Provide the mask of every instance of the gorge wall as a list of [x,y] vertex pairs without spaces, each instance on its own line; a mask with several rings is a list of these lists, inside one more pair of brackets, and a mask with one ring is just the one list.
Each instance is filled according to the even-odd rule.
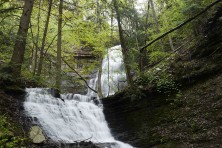
[[116,139],[129,143],[136,147],[144,148],[157,146],[160,147],[197,147],[201,148],[216,147],[221,147],[222,143],[222,90],[222,37],[222,12],[220,7],[213,17],[206,24],[203,31],[205,39],[200,41],[196,46],[190,49],[184,48],[178,52],[175,59],[171,60],[170,64],[164,68],[171,73],[175,82],[180,85],[178,91],[168,94],[162,94],[156,91],[156,88],[148,87],[149,83],[142,86],[137,86],[133,89],[129,89],[112,96],[103,99],[104,111],[107,121],[112,132]]

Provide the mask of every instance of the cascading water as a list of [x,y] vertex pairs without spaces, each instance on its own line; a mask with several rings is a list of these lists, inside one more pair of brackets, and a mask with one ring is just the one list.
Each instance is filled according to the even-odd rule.
[[[133,147],[129,145],[115,140],[111,134],[106,121],[103,113],[102,106],[97,98],[99,96],[89,89],[87,95],[73,94],[67,94],[61,95],[62,99],[53,97],[47,88],[26,88],[27,93],[26,100],[24,103],[25,110],[27,113],[27,115],[38,119],[38,121],[49,138],[56,142],[70,143],[87,139],[95,143],[116,143],[110,147],[128,148]],[[109,58],[104,58],[102,66],[102,74],[101,78],[102,82],[102,92],[105,97],[109,94],[113,94],[124,86],[125,74],[122,59],[121,48],[120,46],[116,46],[109,49]],[[89,85],[96,90],[98,77],[89,80]],[[109,61],[109,73],[107,66]]]
[[116,92],[120,90],[125,87],[126,83],[126,76],[123,61],[121,49],[121,45],[110,48],[108,51],[108,53],[106,56],[103,60],[102,67],[102,73],[101,80],[102,92],[103,96],[113,95]]

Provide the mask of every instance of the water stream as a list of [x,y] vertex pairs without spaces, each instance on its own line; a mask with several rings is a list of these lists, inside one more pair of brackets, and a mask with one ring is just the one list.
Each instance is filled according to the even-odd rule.
[[[56,142],[71,143],[75,141],[80,141],[88,139],[94,143],[116,143],[110,147],[117,148],[131,148],[132,146],[119,141],[115,140],[111,133],[103,113],[103,109],[102,105],[98,99],[98,95],[89,89],[87,95],[75,94],[62,94],[61,97],[62,99],[53,97],[50,92],[48,88],[26,88],[27,93],[26,100],[24,103],[25,110],[28,116],[39,119],[38,122],[43,129],[46,135],[51,139]],[[121,89],[125,86],[125,75],[123,63],[122,59],[122,55],[120,46],[116,46],[109,49],[109,57],[105,56],[103,60],[102,67],[102,73],[101,80],[102,92],[104,96],[110,95]],[[98,77],[90,79],[89,84],[92,88],[97,89],[97,83]]]

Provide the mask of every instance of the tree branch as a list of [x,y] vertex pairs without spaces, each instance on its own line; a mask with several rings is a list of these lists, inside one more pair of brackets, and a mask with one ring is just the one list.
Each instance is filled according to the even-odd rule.
[[1,8],[0,13],[6,13],[6,12],[15,10],[20,9],[22,10],[23,7],[11,7],[6,9],[2,9]]
[[18,15],[8,15],[4,17],[3,17],[1,21],[0,20],[0,25],[7,17],[11,17],[11,16],[19,18],[17,20],[19,21],[20,20],[20,16]]
[[62,59],[66,65],[76,73],[80,78],[81,79],[83,80],[88,88],[94,92],[97,93],[97,91],[93,89],[93,88],[89,86],[87,82],[75,69],[65,60],[64,60],[63,56]]
[[[69,64],[68,63],[66,60],[64,60],[63,56],[62,58],[63,62],[71,69],[77,74],[80,78],[81,79],[85,82],[86,86],[91,90],[96,93],[98,93],[98,92],[89,86],[87,82],[75,69]],[[47,55],[47,53],[45,56],[47,60],[51,62],[55,65],[57,64],[51,60]],[[52,55],[51,55],[51,56],[55,57]],[[63,72],[65,73],[64,70]]]
[[194,16],[190,18],[184,22],[180,24],[174,28],[161,35],[155,39],[151,41],[146,45],[141,48],[140,51],[144,50],[146,48],[154,43],[167,35],[172,32],[182,27],[193,20],[198,17],[204,13],[209,9],[218,3],[222,1],[222,0],[216,0],[216,1],[207,6],[206,8]]
[[[46,55],[50,47],[51,46],[58,35],[58,32],[53,38],[48,46],[45,50],[44,55]],[[66,24],[66,21],[62,27],[62,30]]]

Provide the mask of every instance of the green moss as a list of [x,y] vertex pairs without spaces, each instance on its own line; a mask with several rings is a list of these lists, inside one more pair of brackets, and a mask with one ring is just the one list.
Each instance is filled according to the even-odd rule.
[[167,142],[163,144],[159,145],[158,144],[158,148],[172,148],[179,147],[178,143],[173,141],[169,142]]

